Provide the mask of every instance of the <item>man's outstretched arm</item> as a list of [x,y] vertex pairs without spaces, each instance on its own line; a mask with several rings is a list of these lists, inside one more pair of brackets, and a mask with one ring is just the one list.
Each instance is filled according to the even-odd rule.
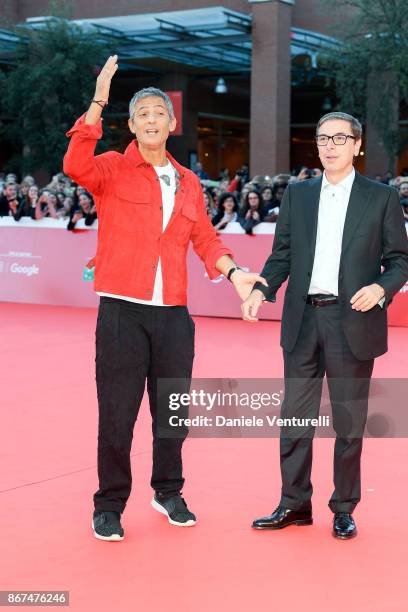
[[216,263],[216,267],[224,276],[228,277],[228,273],[234,268],[236,268],[230,276],[230,280],[234,286],[241,300],[247,299],[251,292],[255,283],[259,283],[263,286],[267,287],[267,281],[258,274],[244,271],[239,268],[232,258],[227,255],[223,255]]
[[[230,249],[223,245],[212,224],[207,214],[201,187],[197,179],[197,190],[198,202],[197,206],[198,214],[198,218],[191,236],[194,250],[204,263],[210,279],[214,279],[221,274],[227,277],[230,271],[238,266],[233,259],[232,253]],[[229,279],[234,286],[241,300],[245,300],[250,294],[255,283],[259,284],[266,287],[266,281],[258,274],[236,269],[230,275]]]
[[252,322],[258,321],[257,314],[260,307],[264,301],[276,302],[276,293],[289,274],[291,257],[290,190],[290,186],[288,186],[283,197],[278,218],[273,245],[272,252],[266,261],[261,273],[261,277],[267,281],[267,286],[258,282],[254,285],[254,289],[249,296],[244,302],[241,307],[243,319]]

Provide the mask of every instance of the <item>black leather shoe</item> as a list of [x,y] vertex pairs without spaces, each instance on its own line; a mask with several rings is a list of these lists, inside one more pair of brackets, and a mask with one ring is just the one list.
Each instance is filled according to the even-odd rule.
[[357,535],[357,531],[356,526],[351,514],[346,512],[338,512],[334,514],[333,527],[333,531],[332,533],[335,538],[342,539],[351,539]]
[[270,516],[265,517],[254,520],[252,527],[256,529],[280,529],[293,524],[298,526],[311,525],[313,524],[312,511],[298,511],[285,508],[279,505]]

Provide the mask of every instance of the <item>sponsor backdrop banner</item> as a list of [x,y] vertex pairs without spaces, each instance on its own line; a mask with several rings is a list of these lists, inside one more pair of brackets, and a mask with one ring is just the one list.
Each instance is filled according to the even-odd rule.
[[[95,228],[70,232],[65,229],[66,222],[44,220],[36,223],[26,219],[20,226],[11,219],[2,219],[0,227],[0,301],[95,307],[100,299],[93,291],[92,282],[83,280],[85,264],[95,255],[97,234]],[[191,314],[227,317],[241,317],[240,302],[231,284],[223,277],[210,282],[200,259],[190,250],[188,257],[189,284],[188,301]],[[222,241],[232,249],[236,261],[246,269],[259,272],[272,247],[273,234],[260,234],[253,236],[230,234],[223,234]],[[395,298],[388,311],[390,325],[408,326],[408,282]],[[276,303],[265,305],[262,309],[261,318],[279,320],[281,316],[285,286],[278,293]]]
[[95,253],[97,232],[93,230],[83,230],[71,232],[61,228],[39,227],[0,227],[0,300],[3,301],[76,306],[97,306],[99,298],[93,291],[91,282],[84,282],[82,278],[85,265]]

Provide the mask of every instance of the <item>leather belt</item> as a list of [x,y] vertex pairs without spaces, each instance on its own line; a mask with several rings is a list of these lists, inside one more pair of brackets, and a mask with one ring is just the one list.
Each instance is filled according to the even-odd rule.
[[339,304],[338,297],[334,295],[316,294],[311,294],[307,296],[306,303],[311,305],[316,308],[321,307],[327,306],[333,304]]

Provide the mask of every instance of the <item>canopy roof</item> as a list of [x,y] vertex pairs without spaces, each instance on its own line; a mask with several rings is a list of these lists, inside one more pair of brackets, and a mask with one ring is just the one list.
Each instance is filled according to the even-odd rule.
[[[102,42],[113,44],[119,57],[121,70],[147,69],[152,66],[152,60],[181,64],[195,71],[207,73],[241,73],[250,72],[252,47],[251,32],[252,19],[251,15],[230,10],[220,6],[206,8],[178,11],[106,17],[94,19],[82,19],[73,21]],[[291,36],[291,49],[292,55],[308,53],[312,55],[336,44],[335,39],[316,33],[292,27]],[[0,63],[11,63],[13,51],[18,41],[18,36],[6,30],[0,30]],[[36,17],[27,19],[18,29],[23,37],[25,28],[39,29],[56,17]]]

